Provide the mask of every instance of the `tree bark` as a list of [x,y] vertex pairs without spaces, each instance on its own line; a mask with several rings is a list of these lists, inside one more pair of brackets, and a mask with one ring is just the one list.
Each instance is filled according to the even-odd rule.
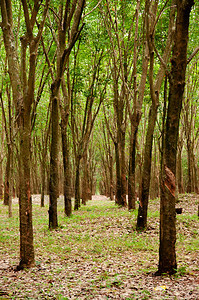
[[[20,147],[19,158],[19,204],[20,226],[20,261],[18,269],[28,268],[34,266],[33,226],[32,228],[32,201],[30,187],[30,150],[31,128],[31,120],[30,116],[31,112],[31,108],[34,98],[34,92],[36,65],[37,49],[41,37],[49,2],[46,0],[43,16],[38,32],[36,36],[33,35],[33,28],[35,24],[39,6],[34,6],[32,13],[35,17],[30,19],[27,2],[22,0],[24,18],[25,16],[26,31],[25,35],[21,38],[22,47],[21,48],[22,57],[21,62],[21,71],[18,62],[18,55],[13,30],[12,4],[10,0],[2,0],[0,3],[2,19],[1,27],[2,26],[4,42],[8,63],[8,67],[12,90],[13,99],[15,107],[17,124],[19,129],[19,143]],[[27,62],[26,51],[29,45],[29,67],[26,68],[26,60]],[[27,70],[28,68],[28,79],[27,78]]]
[[64,209],[65,215],[69,217],[72,213],[71,193],[71,176],[70,163],[69,159],[70,159],[69,145],[69,141],[67,135],[66,127],[61,125],[62,143],[63,162],[64,170]]
[[148,206],[149,190],[150,185],[151,163],[152,150],[153,138],[153,134],[155,126],[157,116],[157,112],[158,106],[153,106],[150,108],[149,117],[149,121],[147,131],[145,144],[144,159],[142,175],[141,187],[141,191],[140,202],[138,212],[137,223],[136,227],[139,231],[140,230],[146,229],[147,225],[147,210]]
[[59,121],[58,104],[57,93],[58,95],[57,87],[52,86],[52,102],[51,129],[52,130],[51,137],[50,162],[50,172],[49,193],[49,229],[55,229],[58,227],[57,208],[57,198],[59,197],[58,184],[58,160],[59,138]]
[[[155,85],[153,80],[154,72],[154,56],[155,48],[154,44],[155,24],[155,17],[157,10],[158,1],[155,1],[152,8],[148,7],[152,10],[151,17],[151,21],[147,20],[147,34],[149,50],[150,60],[149,80],[150,86],[150,91],[152,102],[149,112],[147,134],[146,132],[146,137],[144,153],[144,160],[142,174],[141,182],[140,199],[140,203],[138,211],[137,222],[136,226],[137,230],[142,230],[146,229],[147,225],[147,218],[148,202],[150,185],[151,169],[151,161],[152,153],[153,137],[155,126],[157,118],[157,114],[159,103],[159,94],[162,82],[164,77],[165,71],[165,67],[162,63],[157,73]],[[173,26],[175,14],[175,8],[171,7],[170,18],[168,33],[168,36],[166,46],[163,55],[164,63],[167,63],[171,49],[173,33]],[[149,10],[148,12],[148,19],[149,17]]]
[[165,273],[172,274],[176,272],[177,267],[175,247],[176,239],[176,222],[175,201],[176,163],[177,145],[179,130],[179,124],[185,81],[185,76],[187,61],[187,51],[188,37],[189,19],[191,8],[194,3],[192,0],[177,0],[177,13],[175,37],[172,57],[171,62],[172,65],[171,70],[170,84],[165,134],[163,144],[163,154],[161,172],[161,190],[160,213],[160,235],[159,258],[159,263],[157,275]]
[[81,191],[82,197],[82,204],[85,205],[86,205],[86,203],[89,198],[89,192],[88,194],[89,186],[89,182],[88,165],[88,159],[87,150],[86,150],[83,156],[82,163],[83,170],[82,185],[82,193]]
[[74,210],[78,210],[80,206],[80,159],[78,156],[76,159],[76,166],[75,181],[75,201]]

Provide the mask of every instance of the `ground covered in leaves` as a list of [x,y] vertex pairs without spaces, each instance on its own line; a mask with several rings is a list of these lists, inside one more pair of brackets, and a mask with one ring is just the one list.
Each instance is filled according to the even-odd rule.
[[180,197],[180,202],[176,205],[183,208],[183,213],[177,216],[177,241],[176,246],[178,266],[178,272],[173,276],[154,277],[154,273],[157,269],[158,262],[159,232],[159,199],[150,201],[148,223],[148,229],[144,232],[138,234],[135,230],[137,211],[129,212],[125,209],[116,207],[114,203],[103,196],[94,196],[92,201],[88,202],[86,206],[82,207],[69,218],[65,217],[63,211],[63,196],[58,200],[59,228],[55,231],[48,231],[48,201],[47,197],[45,208],[40,208],[40,195],[33,195],[34,239],[36,262],[35,268],[15,272],[19,259],[19,223],[17,198],[13,202],[13,218],[8,218],[7,208],[0,202],[0,299],[141,299],[199,299],[199,226],[197,211],[198,195],[184,195]]

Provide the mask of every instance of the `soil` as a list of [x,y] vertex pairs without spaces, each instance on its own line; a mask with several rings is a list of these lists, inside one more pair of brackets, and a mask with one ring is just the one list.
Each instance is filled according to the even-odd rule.
[[[36,262],[36,266],[28,270],[15,271],[18,263],[18,238],[13,238],[20,233],[13,233],[9,226],[6,230],[10,230],[10,242],[6,241],[6,249],[3,241],[0,237],[0,299],[113,299],[191,299],[195,300],[199,299],[199,248],[192,251],[182,247],[177,252],[179,272],[173,276],[154,276],[154,272],[157,268],[158,260],[158,253],[141,249],[137,251],[126,250],[118,248],[116,252],[96,250],[90,257],[90,249],[82,249],[81,253],[78,247],[69,242],[70,252],[63,257],[59,251],[52,254],[49,249],[37,246]],[[72,223],[63,224],[56,233],[56,238],[60,243],[61,248],[63,237],[72,230],[75,238],[76,234],[87,235],[93,235],[100,240],[102,234],[99,230],[99,225],[105,227],[104,234],[108,235],[114,234],[116,240],[121,236],[134,234],[132,227],[131,217],[125,213],[126,209],[119,209],[118,217],[101,216],[96,219],[89,219],[89,211],[93,210],[93,205],[107,203],[114,207],[113,203],[104,196],[94,196],[87,209],[88,219],[82,219],[78,227],[70,227]],[[197,215],[198,195],[183,195],[176,207],[182,207],[183,220],[177,222],[178,237],[185,236],[184,243],[188,245],[192,240],[198,242],[198,232],[199,226],[197,217],[194,222],[192,217]],[[158,218],[150,217],[148,221],[149,225],[147,232],[140,233],[140,237],[154,236],[154,240],[158,238]],[[150,201],[150,211],[156,213],[159,209],[159,201]],[[0,203],[0,214],[2,222],[7,222],[4,207]],[[33,205],[40,206],[40,195],[33,195]],[[47,234],[51,240],[52,236],[46,229],[41,229],[44,241]],[[80,218],[85,211],[72,212]],[[13,205],[17,206],[18,199],[13,199]],[[13,244],[17,239],[16,248]],[[44,203],[48,203],[47,196]],[[62,203],[62,197],[59,202]],[[150,247],[149,243],[146,247]]]

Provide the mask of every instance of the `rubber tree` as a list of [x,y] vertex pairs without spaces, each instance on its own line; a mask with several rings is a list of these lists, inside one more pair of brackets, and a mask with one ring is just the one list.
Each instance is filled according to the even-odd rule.
[[8,205],[9,218],[10,217],[12,217],[12,205],[13,185],[13,177],[11,176],[13,173],[13,159],[14,137],[13,139],[14,134],[13,113],[14,115],[12,101],[10,92],[10,88],[6,85],[6,91],[8,103],[8,117],[6,117],[6,113],[5,111],[3,98],[1,92],[0,95],[1,105],[2,111],[4,128],[5,132],[7,147],[7,157],[5,174],[4,193],[4,205]]
[[[110,134],[114,144],[115,150],[116,174],[116,181],[115,202],[120,206],[127,206],[126,193],[127,195],[127,178],[126,157],[125,150],[126,144],[127,112],[127,103],[129,95],[129,89],[131,89],[132,82],[134,75],[135,68],[132,68],[132,61],[134,58],[131,50],[133,42],[132,38],[134,21],[135,17],[132,10],[130,7],[128,2],[122,1],[119,6],[117,1],[106,0],[106,4],[101,10],[105,27],[107,31],[108,37],[110,56],[110,66],[112,81],[112,85],[111,89],[113,90],[112,99],[113,97],[114,119],[115,123],[114,128]],[[139,7],[140,1],[138,1],[137,8],[135,5],[136,15],[138,16]],[[109,131],[111,129],[109,125]]]
[[[30,151],[31,129],[31,107],[34,100],[35,79],[36,69],[37,50],[41,37],[48,9],[49,0],[46,0],[44,5],[39,1],[34,1],[34,6],[29,9],[28,4],[26,0],[22,0],[23,14],[25,22],[25,34],[21,38],[21,68],[19,65],[20,58],[18,56],[17,44],[15,40],[14,30],[13,9],[11,0],[3,0],[0,2],[1,14],[2,18],[1,27],[3,32],[4,44],[7,56],[9,76],[12,88],[12,93],[16,114],[16,121],[18,126],[20,151],[19,158],[19,205],[20,227],[20,262],[18,268],[19,269],[30,267],[34,265],[33,227],[32,226],[32,200],[30,186]],[[36,35],[34,33],[34,28],[36,24],[38,15],[42,10],[43,12],[42,20],[40,18],[40,25]],[[29,49],[29,55],[27,55],[27,49]],[[28,60],[28,67],[25,65]]]
[[[138,47],[138,38],[139,30],[138,32],[139,19],[140,5],[140,1],[137,1],[137,4],[135,14],[135,24],[133,60],[133,70],[132,74],[133,84],[133,93],[132,97],[128,97],[127,105],[129,114],[129,118],[131,123],[130,139],[129,150],[129,161],[128,184],[128,209],[130,210],[135,209],[136,197],[136,182],[135,178],[136,164],[136,146],[138,130],[142,114],[142,107],[147,76],[149,59],[149,51],[147,42],[146,38],[145,25],[144,28],[144,35],[142,43],[143,47],[142,64],[142,71],[140,81],[138,84],[138,74],[137,70],[138,58],[138,51],[140,50]],[[145,6],[144,15],[144,24],[146,24],[146,8]],[[130,101],[133,97],[133,105],[130,109]]]
[[185,82],[185,76],[187,64],[187,51],[188,37],[189,21],[191,9],[194,4],[194,0],[177,0],[177,16],[176,21],[174,43],[171,61],[171,70],[169,77],[170,84],[169,89],[168,104],[166,121],[165,132],[163,138],[163,154],[161,166],[161,183],[160,188],[161,192],[160,207],[160,233],[159,262],[157,275],[165,273],[172,274],[177,271],[176,253],[175,249],[176,237],[176,215],[175,206],[176,200],[175,195],[176,173],[176,164],[177,146],[179,131],[179,125]]
[[[155,30],[159,17],[162,14],[160,13],[156,20],[158,5],[158,1],[156,0],[151,2],[147,0],[147,38],[149,50],[150,63],[149,72],[149,76],[150,94],[152,102],[149,111],[148,120],[148,124],[145,141],[144,155],[144,159],[142,171],[141,185],[139,199],[139,206],[136,226],[137,230],[144,230],[147,226],[147,215],[149,192],[150,186],[151,168],[152,152],[153,138],[155,126],[156,122],[159,103],[159,96],[162,82],[165,74],[165,70],[171,51],[173,35],[173,29],[175,14],[175,6],[171,6],[167,37],[166,45],[163,53],[161,58],[158,52],[155,45]],[[154,83],[154,67],[155,51],[160,61],[161,59],[161,63]],[[164,5],[161,12],[165,7]]]
[[[83,10],[85,4],[85,0],[73,1],[72,3],[68,0],[64,3],[66,4],[61,3],[58,8],[58,14],[54,14],[58,28],[58,33],[56,35],[51,24],[50,25],[57,48],[57,62],[55,76],[52,71],[51,73],[52,78],[50,103],[52,103],[51,124],[51,137],[50,160],[50,176],[49,189],[50,193],[49,210],[49,228],[54,229],[58,227],[57,209],[58,187],[58,160],[59,138],[59,103],[61,106],[60,97],[60,86],[63,85],[63,93],[64,91],[64,74],[71,51],[75,44],[82,30],[83,26],[80,27],[80,23]],[[68,105],[65,105],[61,111],[62,121],[61,125],[62,131],[62,141],[66,143],[65,137],[63,134],[66,129],[68,120]],[[66,156],[65,147],[63,147],[64,172],[68,171],[65,164],[66,160]],[[65,172],[64,176],[69,176]],[[65,193],[68,190],[64,189]],[[70,99],[66,101],[69,103]],[[67,213],[70,215],[71,211]]]
[[99,74],[100,69],[103,57],[103,48],[101,51],[95,50],[93,57],[91,75],[88,79],[88,86],[87,88],[85,104],[82,110],[83,112],[81,117],[74,104],[75,100],[73,95],[71,103],[71,125],[74,149],[75,159],[75,204],[74,209],[78,210],[80,206],[80,163],[87,150],[94,124],[102,103],[104,99],[106,91],[107,82],[104,83]]

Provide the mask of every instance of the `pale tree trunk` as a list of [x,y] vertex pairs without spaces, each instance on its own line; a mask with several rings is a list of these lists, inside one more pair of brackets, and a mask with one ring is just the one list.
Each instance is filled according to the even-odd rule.
[[186,1],[177,0],[177,11],[176,28],[173,51],[171,62],[170,84],[165,134],[163,138],[163,154],[161,170],[161,190],[160,213],[160,235],[159,258],[159,263],[157,275],[165,273],[172,274],[176,272],[177,268],[175,245],[176,241],[176,222],[175,201],[176,165],[177,144],[179,132],[179,124],[185,81],[185,75],[187,63],[187,49],[188,37],[189,19],[191,8],[194,3],[192,0],[184,0]]

